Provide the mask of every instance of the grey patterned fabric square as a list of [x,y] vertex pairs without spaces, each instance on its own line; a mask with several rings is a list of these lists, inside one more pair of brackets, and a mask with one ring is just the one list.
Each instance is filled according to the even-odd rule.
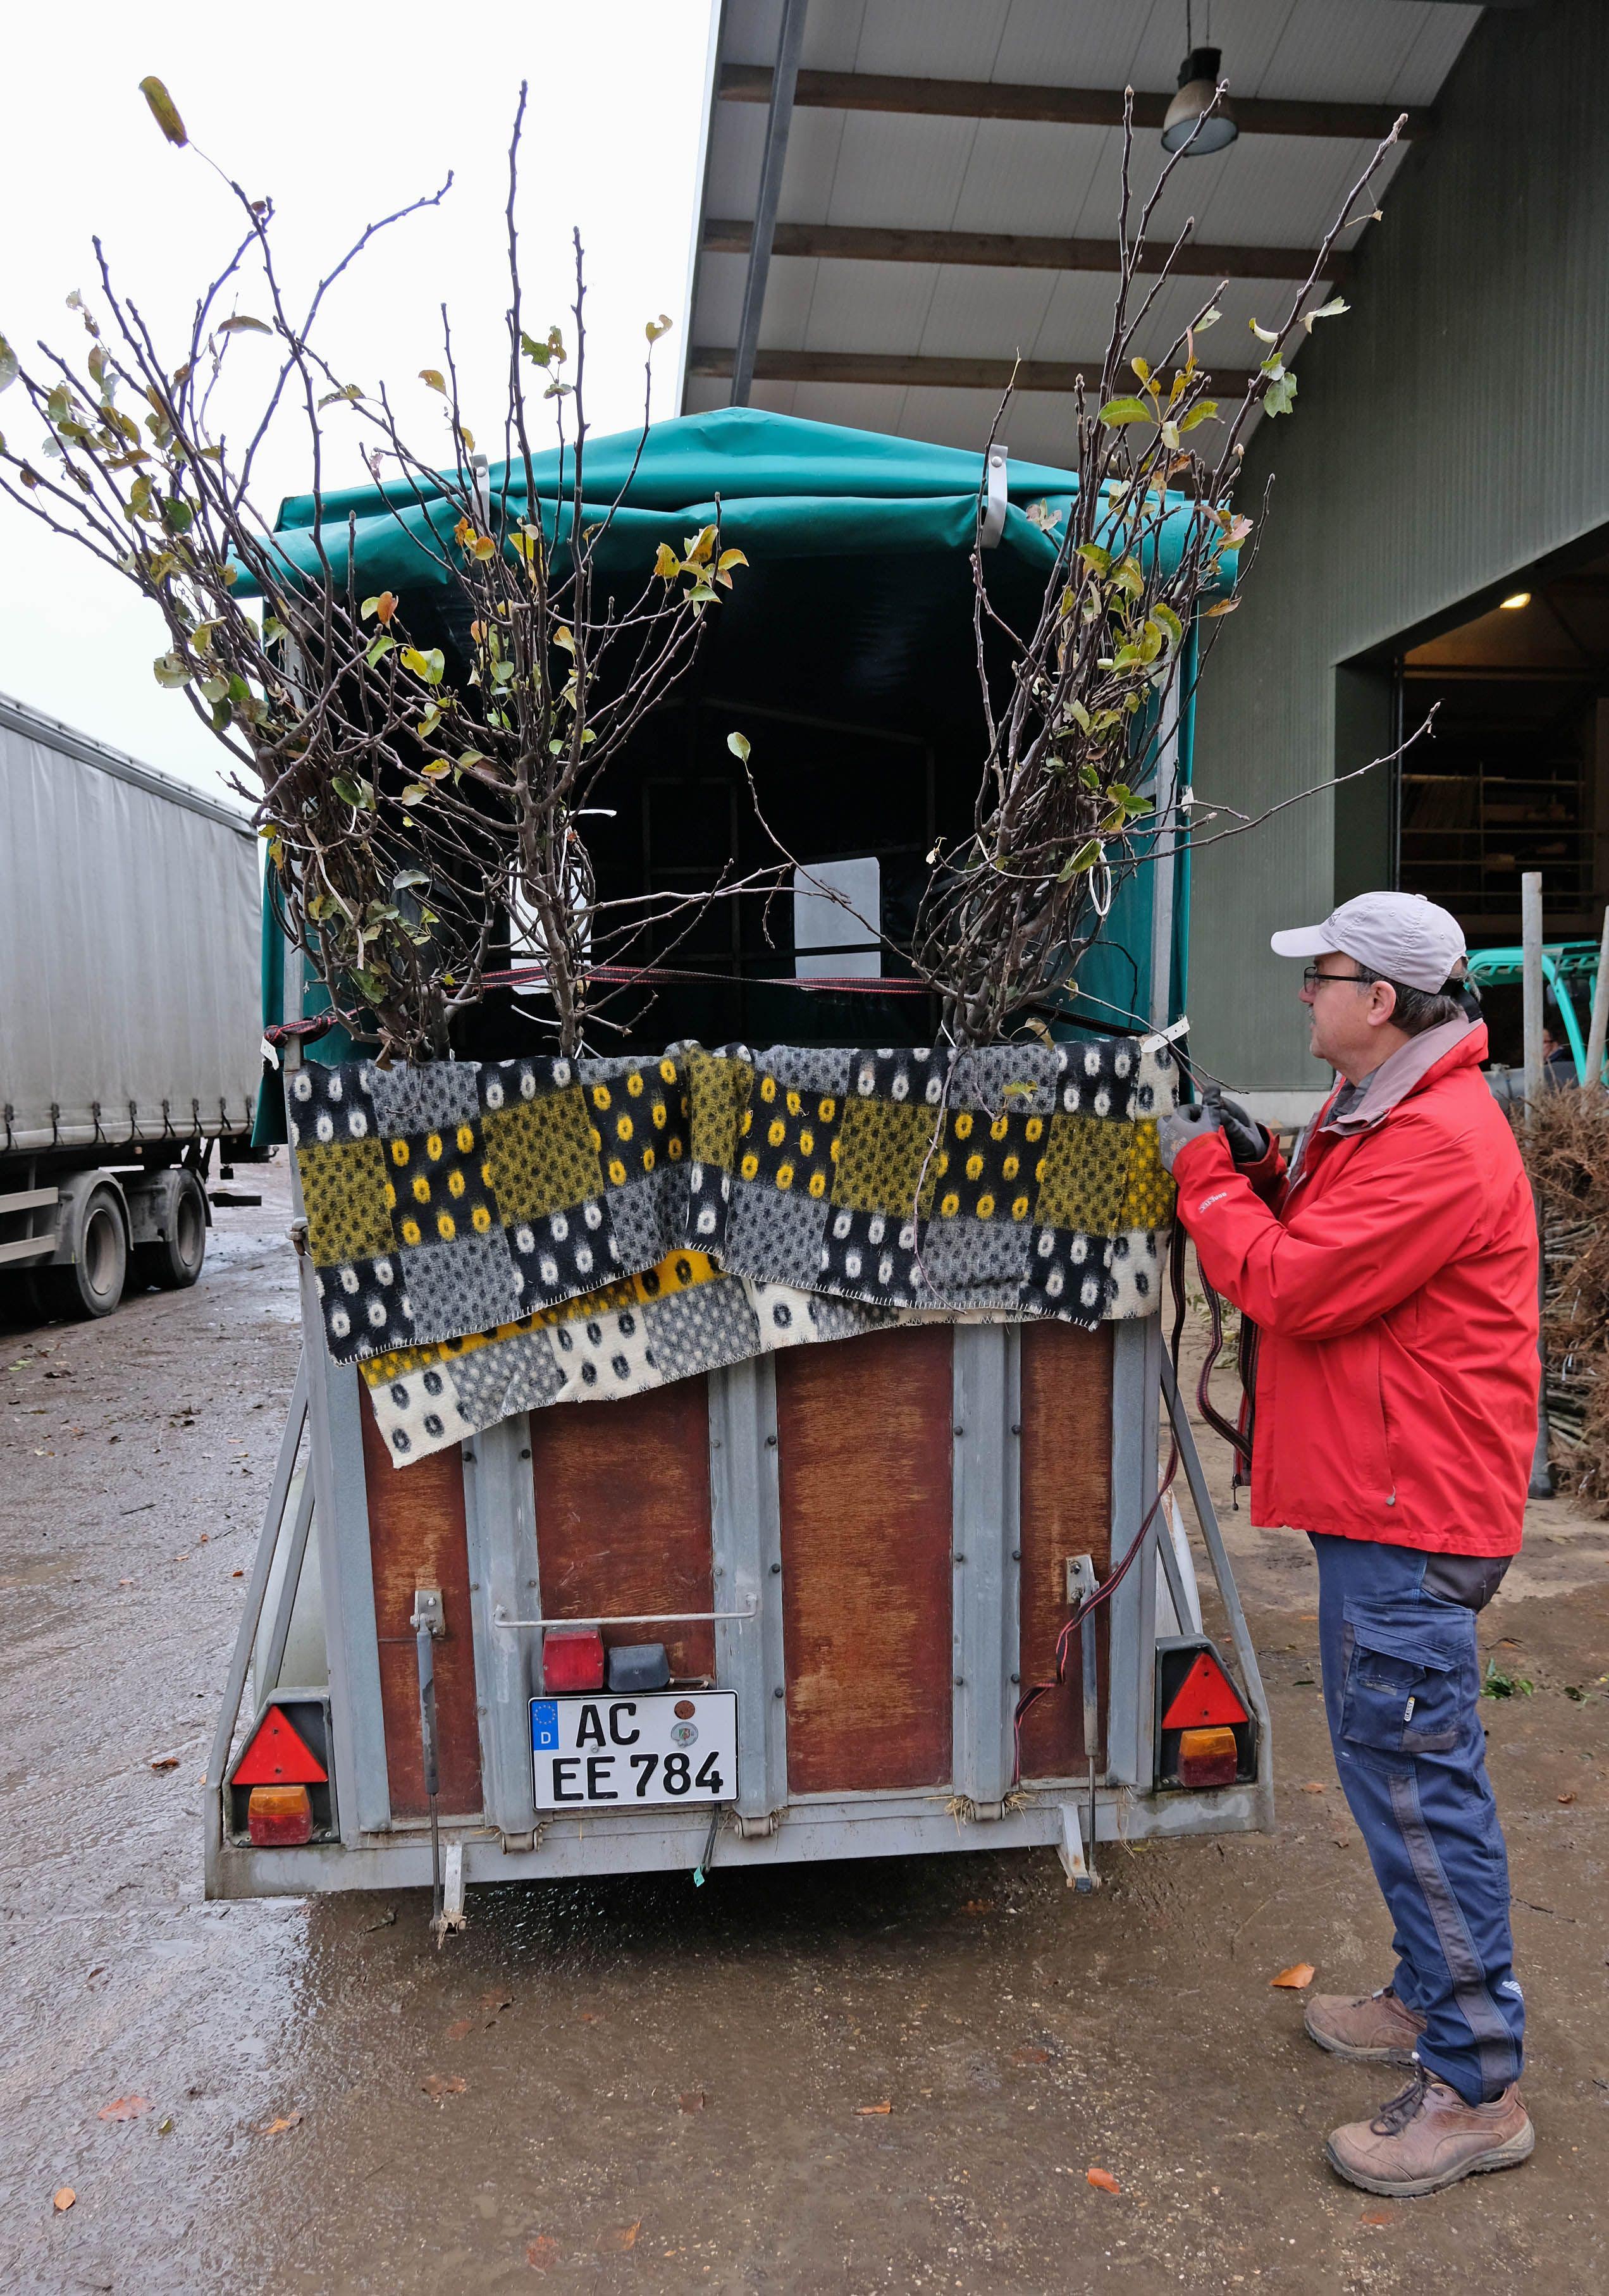
[[803,1189],[784,1190],[769,1184],[738,1181],[734,1185],[720,1257],[733,1270],[763,1276],[766,1280],[809,1288],[819,1276],[822,1244],[830,1208],[825,1196],[814,1199]]
[[690,1170],[684,1161],[620,1188],[605,1188],[604,1194],[620,1268],[636,1271],[653,1267],[685,1243]]
[[382,1129],[390,1135],[429,1133],[474,1121],[479,1113],[479,1063],[443,1062],[419,1068],[369,1069],[372,1094]]
[[[1013,1221],[1001,1217],[985,1220],[963,1217],[931,1219],[924,1231],[921,1252],[923,1268],[930,1286],[944,1293],[1007,1282],[1014,1288],[1027,1273],[1032,1232],[1030,1220]],[[1005,1304],[992,1300],[967,1301],[974,1306]]]
[[1011,1112],[1047,1115],[1055,1111],[1056,1085],[1066,1058],[1060,1049],[1038,1045],[1015,1045],[967,1050],[957,1058],[950,1086],[949,1101],[953,1107],[988,1111],[992,1115]]
[[782,1085],[816,1095],[842,1095],[849,1088],[850,1057],[848,1049],[777,1047],[770,1049],[766,1057],[767,1065]]
[[460,1237],[451,1244],[406,1248],[400,1253],[412,1319],[412,1339],[417,1344],[459,1337],[513,1320],[523,1312],[506,1235],[499,1229],[485,1236]]
[[740,1282],[728,1278],[694,1286],[649,1306],[644,1311],[644,1325],[655,1367],[667,1382],[688,1376],[718,1365],[744,1359],[759,1352],[760,1336],[758,1320]]
[[450,1362],[450,1374],[463,1414],[479,1430],[516,1412],[544,1406],[554,1400],[564,1384],[544,1332],[521,1334],[473,1349]]

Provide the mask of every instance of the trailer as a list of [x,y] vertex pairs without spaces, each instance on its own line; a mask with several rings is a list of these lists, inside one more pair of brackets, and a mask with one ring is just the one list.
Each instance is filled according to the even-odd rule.
[[206,1185],[214,1152],[248,1153],[260,1076],[257,841],[242,814],[18,702],[0,696],[0,1275],[30,1280],[55,1312],[90,1317],[111,1313],[128,1282],[180,1289],[198,1279],[211,1214]]
[[[1085,1325],[1055,1319],[923,1321],[737,1360],[636,1393],[513,1411],[399,1467],[357,1364],[332,1355],[305,1218],[298,1221],[304,1348],[207,1772],[206,1889],[218,1898],[438,1883],[445,1924],[462,1920],[467,1884],[1044,1845],[1088,1888],[1102,1842],[1269,1827],[1272,1746],[1257,1661],[1157,1311]],[[1043,468],[985,473],[982,458],[740,411],[657,427],[635,466],[633,439],[594,446],[595,472],[680,533],[714,496],[758,575],[710,637],[690,684],[646,727],[599,841],[600,883],[649,886],[707,857],[743,857],[744,829],[727,730],[745,727],[768,801],[813,868],[852,870],[888,921],[907,911],[920,860],[965,792],[977,739],[968,554],[985,496],[1005,593],[1043,580],[1044,527],[1070,481]],[[922,996],[843,988],[855,950],[835,947],[826,985],[818,920],[798,889],[791,953],[740,926],[644,1011],[635,1050],[676,1042],[923,1045],[932,1022]],[[1074,1048],[1120,1014],[1137,1051],[1178,1042],[1182,1028],[1183,873],[1162,863],[1135,887],[1061,1037]],[[344,507],[366,580],[385,578],[444,648],[454,644],[381,497]],[[300,961],[284,950],[270,1016],[293,1100],[313,1078]],[[490,998],[458,1054],[499,1059],[532,1046],[529,991]],[[858,554],[859,608],[824,627],[818,563],[829,533]],[[1188,777],[1188,712],[1162,728],[1156,749],[1160,802]],[[1110,1583],[1110,1598],[1066,1635],[1082,1595]]]

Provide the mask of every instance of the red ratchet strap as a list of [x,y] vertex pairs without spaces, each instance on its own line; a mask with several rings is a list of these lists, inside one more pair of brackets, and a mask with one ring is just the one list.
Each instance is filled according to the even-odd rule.
[[276,1046],[288,1042],[298,1041],[305,1044],[316,1041],[338,1025],[339,1015],[327,1013],[298,1021],[268,1024],[263,1030],[264,1038]]
[[[906,978],[833,976],[743,978],[694,969],[663,966],[640,967],[602,965],[578,973],[579,980],[607,985],[710,985],[727,988],[764,986],[792,988],[816,993],[929,996],[934,993],[924,982]],[[543,967],[512,968],[481,976],[484,987],[546,987],[546,975]]]

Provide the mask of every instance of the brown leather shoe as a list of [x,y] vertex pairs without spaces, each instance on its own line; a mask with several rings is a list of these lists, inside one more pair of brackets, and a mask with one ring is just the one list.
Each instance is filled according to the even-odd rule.
[[1406,2006],[1389,1986],[1366,1997],[1322,1996],[1310,1997],[1304,2013],[1305,2030],[1321,2048],[1346,2058],[1362,2062],[1382,2062],[1407,2066],[1412,2063],[1415,2045],[1424,2030],[1425,2019]]
[[1345,2180],[1374,2194],[1410,2198],[1442,2190],[1469,2175],[1518,2165],[1530,2157],[1534,2146],[1534,2129],[1520,2099],[1517,2084],[1511,2084],[1497,2100],[1477,2106],[1468,2105],[1449,2086],[1417,2066],[1411,2083],[1369,2120],[1334,2129],[1326,2146],[1330,2163]]

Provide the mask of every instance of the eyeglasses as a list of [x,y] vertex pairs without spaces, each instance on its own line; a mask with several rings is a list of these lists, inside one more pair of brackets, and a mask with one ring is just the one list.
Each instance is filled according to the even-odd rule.
[[1359,985],[1368,985],[1368,976],[1361,972],[1338,974],[1321,972],[1317,965],[1309,965],[1302,975],[1304,988],[1309,993],[1316,992],[1318,987],[1328,982],[1350,982]]

